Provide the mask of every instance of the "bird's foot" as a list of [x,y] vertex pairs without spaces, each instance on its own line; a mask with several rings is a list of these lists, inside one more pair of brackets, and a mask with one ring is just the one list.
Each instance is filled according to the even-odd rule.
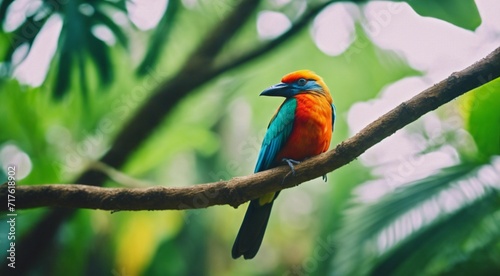
[[325,181],[323,182],[327,182],[327,175],[326,174],[322,176],[322,179]]
[[290,168],[291,168],[292,174],[294,177],[295,175],[294,163],[296,165],[300,163],[300,161],[298,161],[291,159],[287,158],[283,158],[282,161],[287,163]]

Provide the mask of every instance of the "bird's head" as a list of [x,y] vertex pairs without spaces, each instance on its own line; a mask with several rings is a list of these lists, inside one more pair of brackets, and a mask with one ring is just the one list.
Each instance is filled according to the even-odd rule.
[[299,94],[316,94],[324,96],[331,104],[332,99],[328,88],[320,76],[311,71],[307,70],[299,70],[286,75],[282,78],[281,82],[268,88],[263,91],[260,95],[265,96],[279,96],[288,98],[293,97]]

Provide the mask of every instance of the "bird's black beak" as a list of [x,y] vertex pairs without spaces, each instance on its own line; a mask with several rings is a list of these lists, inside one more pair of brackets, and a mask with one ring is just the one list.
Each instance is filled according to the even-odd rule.
[[293,96],[293,92],[289,84],[285,83],[279,83],[268,88],[261,92],[260,96],[276,96],[287,97],[291,97]]

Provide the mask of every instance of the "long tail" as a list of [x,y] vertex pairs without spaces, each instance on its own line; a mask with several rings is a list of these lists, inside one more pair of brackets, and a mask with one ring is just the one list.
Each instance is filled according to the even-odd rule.
[[233,246],[232,251],[232,258],[236,259],[243,255],[245,259],[252,259],[257,253],[262,242],[273,204],[273,201],[263,205],[259,205],[259,198],[251,201],[249,205],[243,221]]

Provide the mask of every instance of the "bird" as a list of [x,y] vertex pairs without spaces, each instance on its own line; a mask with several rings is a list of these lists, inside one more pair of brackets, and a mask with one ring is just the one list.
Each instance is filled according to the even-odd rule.
[[[309,70],[297,70],[282,77],[281,82],[268,88],[261,92],[260,96],[272,96],[285,97],[284,101],[277,110],[270,122],[264,137],[255,168],[254,173],[266,170],[287,163],[295,175],[294,164],[327,151],[330,145],[336,114],[336,110],[329,89],[321,77]],[[236,259],[242,256],[246,259],[251,259],[255,257],[261,245],[274,201],[280,192],[272,192],[250,201],[242,223],[232,248],[232,258]],[[326,181],[326,175],[322,178]]]

